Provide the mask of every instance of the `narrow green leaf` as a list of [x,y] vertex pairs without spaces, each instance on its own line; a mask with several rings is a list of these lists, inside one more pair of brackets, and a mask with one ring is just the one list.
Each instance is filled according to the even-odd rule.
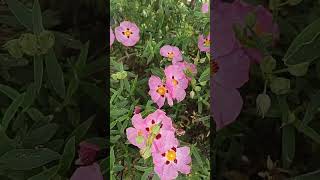
[[73,162],[75,155],[75,150],[76,152],[75,145],[76,147],[75,141],[75,137],[71,137],[73,138],[70,138],[68,142],[67,142],[65,146],[64,151],[60,160],[59,164],[58,173],[61,175],[65,174],[70,168],[70,167]]
[[283,127],[282,132],[282,160],[284,168],[288,169],[290,166],[294,158],[295,154],[295,129],[292,125],[288,125],[288,126]]
[[33,84],[29,85],[29,86],[25,94],[24,100],[22,105],[23,109],[23,111],[26,111],[33,103],[36,97],[36,88],[34,84]]
[[89,46],[89,42],[87,42],[81,49],[80,54],[78,58],[78,60],[75,66],[78,76],[80,76],[80,74],[82,74],[85,67],[88,55]]
[[16,98],[20,95],[19,92],[12,88],[8,86],[1,84],[0,85],[0,92],[4,93],[6,95],[11,99],[12,99],[12,100]]
[[312,128],[311,127],[302,125],[302,124],[299,120],[295,121],[294,125],[298,131],[302,133],[306,136],[310,138],[317,143],[320,144],[320,134]]
[[34,108],[31,108],[27,110],[27,112],[31,119],[35,121],[36,122],[43,121],[47,119],[39,110]]
[[90,128],[94,118],[95,118],[95,115],[94,115],[89,118],[89,119],[85,121],[76,128],[67,139],[69,139],[74,136],[75,136],[76,142],[76,144],[79,144],[80,142],[86,134],[89,129]]
[[42,21],[42,17],[41,10],[39,2],[39,0],[35,0],[33,6],[32,12],[33,28],[33,32],[38,35],[43,31],[44,31],[44,29]]
[[58,166],[55,166],[49,169],[45,170],[38,174],[27,179],[30,180],[42,180],[46,179],[50,180],[51,178],[57,174]]
[[1,125],[0,128],[0,156],[1,156],[5,153],[13,149],[14,149],[13,139],[12,141],[6,134],[3,128],[2,127]]
[[6,153],[2,156],[0,158],[0,163],[4,165],[6,167],[13,170],[29,170],[40,167],[46,164],[55,160],[57,160],[61,157],[58,153],[48,149],[15,149]]
[[31,30],[33,30],[33,23],[32,16],[32,12],[20,2],[17,0],[6,0],[6,4],[7,3],[9,8],[11,11],[15,16],[20,23],[28,29]]
[[66,93],[65,90],[65,86],[64,75],[61,67],[56,57],[55,53],[53,49],[51,49],[45,57],[46,70],[47,72],[48,78],[54,89],[61,98],[64,98]]
[[293,178],[287,179],[290,180],[319,180],[320,178],[320,170],[319,170],[312,172],[298,176],[297,176]]
[[34,56],[34,79],[37,92],[39,93],[40,90],[42,85],[43,71],[43,58],[40,56]]
[[11,104],[6,111],[4,115],[1,123],[3,127],[4,131],[5,129],[5,132],[8,127],[12,119],[18,110],[19,106],[23,103],[24,98],[24,94],[23,94],[19,96],[18,96]]
[[36,145],[40,145],[45,143],[49,141],[56,133],[58,129],[59,126],[57,124],[51,123],[53,124],[47,124],[43,126],[33,130],[24,138],[23,143],[26,146],[32,147]]

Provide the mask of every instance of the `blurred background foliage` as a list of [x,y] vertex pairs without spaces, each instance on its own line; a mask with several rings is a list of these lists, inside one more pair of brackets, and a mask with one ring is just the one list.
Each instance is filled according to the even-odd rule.
[[[106,87],[107,52],[108,46],[106,33],[107,29],[106,24],[108,15],[107,10],[107,2],[103,0],[40,0],[40,2],[31,0],[0,0],[0,117],[1,121],[0,132],[0,179],[4,180],[69,179],[75,168],[74,161],[78,158],[77,151],[79,142],[86,140],[99,145],[102,149],[98,159],[102,170],[106,174],[107,164],[105,140],[107,136],[106,121],[107,106]],[[71,136],[75,136],[75,141],[71,141]],[[70,146],[65,146],[67,141]],[[64,167],[63,171],[58,167]]]

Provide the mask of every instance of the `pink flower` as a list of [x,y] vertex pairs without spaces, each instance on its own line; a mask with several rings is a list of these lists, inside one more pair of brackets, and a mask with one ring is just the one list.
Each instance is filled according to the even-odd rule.
[[170,61],[171,59],[173,64],[174,64],[178,62],[183,60],[182,55],[178,47],[167,45],[163,46],[160,50],[160,53],[163,57],[167,57]]
[[185,72],[186,76],[189,81],[191,80],[191,77],[187,75],[190,75],[195,76],[197,73],[197,69],[195,64],[186,62],[187,61],[181,61],[183,62],[179,62],[175,64],[180,67]]
[[166,83],[173,99],[175,99],[179,102],[180,102],[185,98],[186,94],[185,90],[188,86],[188,80],[185,75],[181,68],[177,65],[169,65],[171,66],[167,66],[164,71],[165,73],[166,79]]
[[115,38],[112,28],[110,26],[110,48],[114,42]]
[[209,4],[208,3],[204,3],[203,5],[202,3],[201,12],[204,13],[208,13],[209,11]]
[[97,155],[100,150],[99,146],[95,145],[96,144],[89,143],[84,141],[80,143],[80,148],[78,152],[79,156],[79,160],[77,162],[78,165],[89,165],[95,162],[96,158]]
[[133,46],[139,41],[140,37],[139,32],[140,34],[140,31],[136,24],[128,21],[124,21],[119,24],[121,25],[115,28],[115,33],[116,39],[124,45],[127,46]]
[[218,130],[236,120],[242,108],[243,102],[239,92],[238,92],[237,88],[240,88],[243,84],[247,82],[249,78],[249,67],[250,61],[248,57],[244,53],[242,50],[236,50],[236,51],[225,56],[219,58],[213,61],[211,67],[212,74],[211,83],[211,111],[215,120],[217,129]]
[[170,95],[169,90],[165,83],[164,85],[163,83],[159,77],[155,76],[151,76],[149,80],[149,85],[150,91],[149,89],[149,94],[151,97],[151,98],[158,106],[160,109],[164,104],[166,98],[168,103],[171,107],[173,104],[173,102],[171,94]]
[[151,134],[155,126],[158,125],[160,126],[160,130],[158,134],[156,134],[155,138],[152,145],[152,152],[154,152],[158,150],[158,147],[162,146],[162,141],[163,136],[167,136],[174,137],[175,130],[173,126],[171,118],[167,116],[165,112],[159,109],[154,112],[148,115],[145,119],[147,125],[146,130],[149,134]]
[[148,131],[146,131],[146,129],[147,125],[146,122],[142,117],[140,113],[139,114],[135,114],[132,118],[132,123],[133,127],[130,127],[126,129],[126,134],[128,139],[130,143],[140,148],[140,149],[145,147],[148,135]]
[[76,169],[76,170],[70,179],[71,180],[103,180],[103,177],[100,168],[99,164],[95,163],[94,164],[87,166],[82,166]]
[[158,174],[161,180],[171,180],[175,179],[178,175],[178,171],[184,174],[189,174],[191,170],[191,168],[189,164],[191,163],[190,151],[190,147],[178,147],[179,144],[175,137],[170,136],[172,135],[166,135],[168,136],[164,136],[162,140],[163,144],[164,145],[160,146],[157,152],[152,153],[155,172]]
[[199,35],[198,42],[198,48],[199,48],[201,52],[210,52],[210,32],[207,37],[204,37],[204,35]]

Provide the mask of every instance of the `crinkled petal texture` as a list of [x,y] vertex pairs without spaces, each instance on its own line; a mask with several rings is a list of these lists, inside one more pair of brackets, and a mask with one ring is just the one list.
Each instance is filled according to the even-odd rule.
[[152,75],[149,79],[148,83],[149,85],[149,94],[151,97],[151,98],[158,106],[160,108],[164,105],[166,98],[169,105],[170,106],[174,105],[173,104],[173,100],[171,94],[170,95],[169,89],[165,89],[169,91],[168,92],[165,92],[164,95],[160,95],[157,91],[160,86],[163,86],[162,80],[159,77],[155,76]]
[[231,123],[235,121],[240,113],[242,108],[243,102],[242,98],[240,94],[237,89],[233,88],[229,88],[217,83],[213,81],[214,82],[211,81],[212,85],[211,86],[211,111],[213,114],[214,121],[216,122],[216,129],[218,130]]
[[188,86],[188,80],[182,69],[182,68],[177,65],[169,65],[171,66],[167,66],[164,71],[165,72],[166,80],[166,86],[168,87],[169,91],[171,94],[172,98],[178,100],[176,101],[180,102],[185,98],[186,94],[185,90]]
[[[136,24],[128,21],[124,21],[120,23],[120,26],[116,27],[115,30],[115,35],[117,40],[121,43],[126,46],[133,46],[139,41],[140,37],[140,31]],[[130,33],[127,36],[126,32]]]
[[155,171],[159,176],[161,180],[170,180],[174,179],[178,176],[178,172],[180,172],[184,174],[188,174],[191,172],[191,168],[189,164],[191,163],[190,151],[190,147],[179,147],[181,148],[176,148],[176,161],[174,162],[172,161],[168,163],[165,163],[168,161],[165,156],[162,155],[162,153],[154,153],[153,156],[153,161],[155,165]]
[[110,48],[114,42],[115,38],[112,28],[110,26]]
[[239,49],[225,56],[215,59],[219,67],[219,68],[218,72],[214,75],[213,79],[224,86],[230,88],[240,88],[243,84],[247,82],[249,78],[249,71],[250,61],[247,55],[240,49]]
[[103,180],[103,177],[100,168],[100,166],[96,163],[93,164],[88,166],[83,166],[76,169],[76,170],[70,179],[71,180]]
[[199,35],[198,40],[198,48],[199,48],[201,52],[210,52],[210,45],[207,46],[205,43],[205,39],[207,38],[210,42],[210,34],[206,37],[203,35]]
[[[197,73],[197,68],[195,64],[186,62],[187,61],[181,61],[183,62],[179,62],[175,64],[175,65],[179,66],[182,70],[183,71],[189,73],[191,73],[194,77]],[[191,79],[191,77],[188,77],[188,74],[186,74],[187,79],[190,81]]]
[[150,127],[156,124],[162,125],[161,129],[167,130],[170,131],[175,131],[175,130],[172,124],[172,119],[169,117],[165,115],[167,114],[163,111],[159,109],[156,110],[156,111],[148,115],[145,119],[147,126]]
[[204,13],[208,13],[209,11],[209,3],[204,3],[203,5],[202,3],[201,12]]
[[179,48],[175,46],[166,45],[162,47],[161,46],[160,52],[161,56],[166,57],[170,59],[172,59],[172,63],[174,64],[178,62],[183,60],[182,55],[182,54]]
[[152,153],[157,153],[161,152],[163,153],[168,149],[172,148],[173,147],[177,147],[179,145],[179,141],[177,140],[175,136],[175,132],[174,131],[164,130],[166,129],[161,129],[159,134],[162,136],[156,136],[160,138],[155,138],[152,145]]

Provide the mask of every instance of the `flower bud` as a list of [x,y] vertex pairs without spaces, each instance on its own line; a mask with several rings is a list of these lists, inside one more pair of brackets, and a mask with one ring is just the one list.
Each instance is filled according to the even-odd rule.
[[256,99],[256,104],[258,113],[264,118],[264,116],[268,111],[271,105],[271,100],[269,96],[267,94],[263,93],[264,94],[259,94],[257,98]]
[[195,92],[193,91],[190,92],[190,97],[193,99],[195,95]]

